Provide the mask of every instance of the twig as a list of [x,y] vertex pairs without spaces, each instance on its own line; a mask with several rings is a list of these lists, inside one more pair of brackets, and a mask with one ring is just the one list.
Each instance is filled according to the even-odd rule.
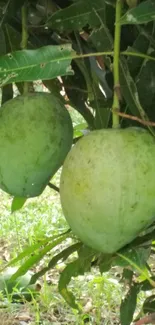
[[60,192],[59,188],[55,185],[49,182],[48,185],[48,186],[54,190],[58,193]]
[[[22,34],[21,49],[26,49],[27,47],[28,37],[27,20],[27,0],[22,7],[21,11],[22,21]],[[29,89],[29,84],[28,82],[24,82],[23,89],[23,94],[27,94]]]
[[124,113],[114,110],[113,109],[113,113],[114,113],[118,115],[127,119],[130,119],[138,122],[146,126],[155,126],[155,122],[154,122],[143,120],[135,116],[134,116]]
[[12,0],[8,0],[7,3],[4,8],[2,13],[2,17],[0,23],[0,28],[1,28],[5,18],[7,14],[8,8],[11,1]]

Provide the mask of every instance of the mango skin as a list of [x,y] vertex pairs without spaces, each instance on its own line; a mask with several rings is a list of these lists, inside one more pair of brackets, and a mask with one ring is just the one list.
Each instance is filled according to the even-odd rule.
[[75,235],[77,235],[82,242],[96,250],[108,254],[113,253],[132,241],[138,234],[155,220],[155,140],[147,131],[140,128],[128,128],[126,129],[108,129],[93,131],[80,140],[71,150],[66,159],[63,168],[61,176],[60,193],[62,208],[67,221]]
[[20,197],[34,197],[40,195],[51,178],[61,166],[72,144],[73,134],[72,122],[68,112],[61,100],[51,94],[45,93],[34,93],[17,97],[6,102],[0,109],[0,188],[9,194]]

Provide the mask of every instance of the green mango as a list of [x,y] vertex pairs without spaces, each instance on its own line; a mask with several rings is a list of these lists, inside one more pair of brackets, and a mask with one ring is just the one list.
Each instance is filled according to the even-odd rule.
[[84,137],[72,148],[65,161],[61,176],[60,193],[62,208],[67,221],[73,231],[83,243],[95,249],[104,253],[113,253],[132,241],[143,230],[155,220],[155,140],[149,132],[141,128],[128,128],[126,129],[106,129],[93,131]]
[[19,197],[34,197],[40,195],[49,181],[51,177],[55,174],[62,164],[72,144],[73,134],[72,122],[70,116],[61,99],[48,93],[34,93],[17,97],[8,101],[2,105],[0,112],[0,188],[10,194]]
[[3,295],[4,297],[10,295],[13,301],[19,301],[23,300],[23,298],[28,301],[30,301],[32,300],[32,296],[35,297],[39,292],[36,285],[29,285],[33,272],[29,271],[24,275],[17,278],[16,280],[12,281],[11,280],[12,275],[19,269],[15,267],[10,267],[0,275],[0,291]]

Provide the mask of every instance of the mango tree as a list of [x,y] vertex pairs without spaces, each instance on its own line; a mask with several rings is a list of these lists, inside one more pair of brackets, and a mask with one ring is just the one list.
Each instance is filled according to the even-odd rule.
[[[151,0],[34,0],[9,0],[5,2],[0,0],[0,83],[2,96],[0,115],[0,188],[13,196],[11,210],[15,211],[21,208],[29,197],[40,196],[48,185],[59,193],[63,212],[68,224],[68,230],[64,233],[45,239],[38,243],[28,247],[6,266],[11,266],[20,261],[21,265],[10,278],[12,282],[27,273],[30,268],[38,263],[46,254],[68,238],[72,238],[72,244],[53,256],[48,265],[32,276],[29,284],[33,285],[39,278],[63,259],[67,264],[60,276],[58,290],[70,306],[82,312],[82,308],[71,291],[67,288],[72,277],[82,275],[94,267],[99,268],[101,274],[108,271],[115,266],[120,266],[122,278],[128,286],[127,296],[123,299],[120,308],[120,321],[122,325],[130,325],[133,319],[138,295],[140,291],[150,291],[150,295],[144,303],[135,324],[151,323],[155,317],[153,313],[147,314],[155,308],[154,297],[151,292],[155,286],[155,277],[148,261],[154,250],[155,226],[155,111],[154,106],[155,94],[155,3]],[[67,108],[70,104],[86,121],[74,131]],[[62,170],[59,190],[50,180],[61,166]],[[46,93],[36,93],[34,85],[39,79],[46,88]],[[76,252],[78,256],[68,263],[68,257]],[[19,95],[14,99],[15,86]]]

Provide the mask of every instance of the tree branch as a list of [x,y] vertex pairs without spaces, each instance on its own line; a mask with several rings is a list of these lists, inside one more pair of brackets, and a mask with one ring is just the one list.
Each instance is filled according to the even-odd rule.
[[112,111],[116,114],[117,114],[122,117],[136,121],[146,126],[155,126],[155,122],[154,122],[143,120],[135,116],[134,116],[124,113],[114,110]]

